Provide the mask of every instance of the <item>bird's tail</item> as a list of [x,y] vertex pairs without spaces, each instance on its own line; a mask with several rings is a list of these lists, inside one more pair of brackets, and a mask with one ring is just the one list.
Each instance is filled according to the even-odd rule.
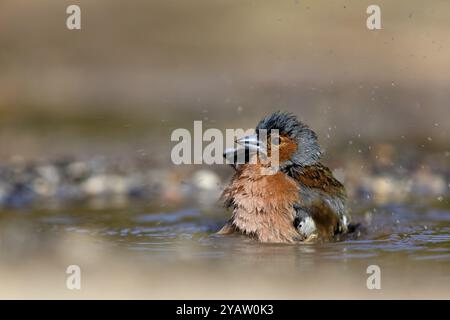
[[353,233],[361,229],[362,227],[361,223],[354,223],[350,222],[347,227],[347,232],[349,233]]

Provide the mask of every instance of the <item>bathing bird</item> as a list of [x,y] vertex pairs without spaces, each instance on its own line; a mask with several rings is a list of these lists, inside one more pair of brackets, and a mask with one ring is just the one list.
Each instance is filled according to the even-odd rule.
[[[329,241],[339,234],[347,233],[351,227],[346,207],[346,194],[344,186],[335,178],[330,170],[320,162],[322,153],[316,133],[292,114],[279,111],[262,119],[256,127],[255,134],[238,139],[236,148],[227,149],[224,153],[225,159],[236,159],[239,153],[245,152],[244,161],[231,164],[235,171],[231,182],[224,190],[221,196],[227,208],[232,210],[232,216],[217,234],[241,233],[264,243],[287,243]],[[270,156],[278,151],[278,160],[275,170],[269,161],[263,161],[262,156]],[[268,172],[269,165],[273,170]],[[265,144],[263,139],[267,139]]]

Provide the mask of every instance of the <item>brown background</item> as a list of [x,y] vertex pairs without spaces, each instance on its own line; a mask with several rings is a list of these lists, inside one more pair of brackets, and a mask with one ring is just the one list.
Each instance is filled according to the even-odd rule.
[[[374,1],[205,1],[118,1],[114,0],[80,1],[42,1],[5,0],[0,3],[0,152],[3,159],[14,153],[32,157],[55,153],[122,152],[140,149],[162,150],[170,147],[170,132],[177,127],[192,128],[192,120],[204,120],[204,126],[223,128],[253,127],[264,114],[280,109],[295,112],[317,131],[325,148],[333,148],[354,140],[365,144],[384,140],[441,149],[448,146],[450,101],[450,3],[446,1],[376,1],[381,8],[382,31],[369,31],[366,27],[366,8]],[[82,31],[68,31],[65,25],[66,7],[70,4],[80,4],[82,12]]]

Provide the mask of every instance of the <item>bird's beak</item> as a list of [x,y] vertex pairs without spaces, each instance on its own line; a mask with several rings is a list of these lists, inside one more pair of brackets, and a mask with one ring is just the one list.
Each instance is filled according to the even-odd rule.
[[255,134],[251,135],[235,140],[239,147],[235,148],[229,148],[225,150],[223,155],[229,165],[230,164],[236,168],[238,164],[248,163],[251,159],[251,155],[257,153],[267,155],[266,147],[258,140],[258,136]]
[[224,150],[223,157],[226,159],[227,163],[232,164],[236,162],[236,160],[240,153],[244,153],[244,157],[245,156],[245,152],[244,150],[240,150],[237,148],[228,148]]
[[258,138],[257,134],[253,134],[253,135],[246,136],[237,140],[236,142],[247,150],[251,152],[259,152],[265,154],[267,153],[265,148],[264,148],[263,144]]

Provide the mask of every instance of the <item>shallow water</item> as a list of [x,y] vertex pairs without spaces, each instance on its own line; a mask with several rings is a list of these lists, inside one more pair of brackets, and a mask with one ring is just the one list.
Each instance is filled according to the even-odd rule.
[[[438,297],[450,295],[450,209],[442,204],[446,201],[425,207],[414,205],[393,205],[375,208],[354,210],[353,219],[362,225],[358,232],[334,242],[326,243],[290,245],[272,244],[261,244],[242,236],[218,236],[214,234],[227,219],[227,213],[217,207],[199,210],[194,207],[182,209],[176,208],[137,206],[111,210],[95,210],[84,208],[65,210],[35,210],[20,212],[10,212],[4,211],[0,213],[1,232],[1,265],[0,274],[3,278],[17,271],[17,278],[26,277],[31,271],[27,269],[14,270],[14,266],[50,265],[49,270],[59,264],[72,264],[89,265],[91,270],[101,269],[107,266],[120,266],[120,272],[133,273],[138,269],[142,271],[133,282],[155,281],[155,277],[170,278],[181,271],[189,275],[197,285],[203,278],[217,281],[218,275],[226,275],[226,279],[236,277],[235,283],[245,283],[250,275],[267,281],[267,288],[259,290],[247,286],[242,294],[230,293],[224,297],[304,297],[304,293],[297,292],[295,283],[299,280],[300,288],[308,287],[309,292],[315,292],[316,297],[342,297],[337,288],[342,287],[341,281],[348,284],[346,296],[356,298],[369,293],[364,291],[355,296],[350,293],[365,290],[366,268],[375,263],[386,274],[384,286],[391,289],[385,297],[406,297],[414,293],[413,297]],[[227,284],[218,284],[206,289],[197,289],[192,294],[192,285],[185,285],[188,295],[177,295],[176,289],[184,286],[178,282],[169,282],[174,291],[163,292],[161,283],[157,291],[144,292],[142,297],[211,297],[223,297],[223,291],[216,289]],[[32,297],[19,290],[13,281],[8,290],[2,293],[7,298],[12,291]],[[106,293],[100,290],[88,297],[104,297]],[[50,286],[47,295],[54,297],[51,293],[54,288]],[[304,280],[305,274],[312,279]],[[82,243],[81,250],[76,246]]]
[[[219,251],[224,254],[228,251],[232,252],[238,246],[256,246],[264,250],[264,246],[242,236],[218,236],[213,234],[226,222],[226,213],[217,209],[207,211],[193,208],[176,210],[161,210],[157,212],[146,211],[140,207],[117,210],[74,209],[61,212],[43,211],[20,213],[5,212],[0,215],[2,219],[31,222],[41,233],[60,234],[77,233],[91,235],[118,246],[124,250],[153,252],[170,258],[172,249],[185,245],[201,247],[201,257],[217,257]],[[392,252],[404,253],[411,259],[432,259],[450,262],[450,209],[401,205],[393,205],[373,210],[366,210],[352,214],[354,220],[362,224],[357,233],[331,243],[308,245],[311,250],[318,251],[322,259],[354,259],[377,256]],[[305,245],[297,245],[301,250]]]

